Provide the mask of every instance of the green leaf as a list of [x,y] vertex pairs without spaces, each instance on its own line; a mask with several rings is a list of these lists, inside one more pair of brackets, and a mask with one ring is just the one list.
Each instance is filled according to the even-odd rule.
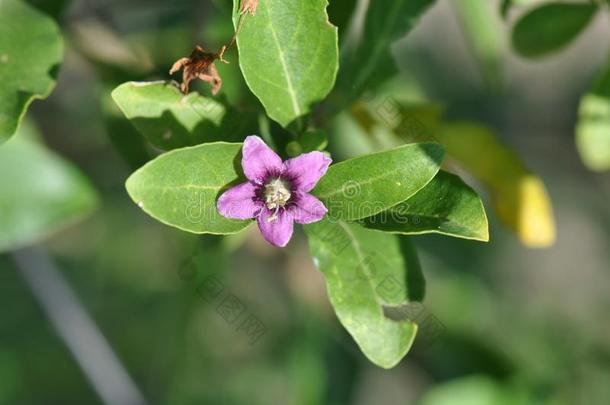
[[395,63],[391,54],[391,44],[405,35],[413,28],[422,14],[433,4],[435,0],[389,0],[385,1],[370,1],[366,15],[363,29],[359,36],[360,41],[352,46],[351,50],[342,54],[338,85],[348,102],[356,98],[369,88],[373,87],[393,75],[396,71]]
[[97,205],[97,195],[85,177],[73,166],[42,146],[29,139],[28,134],[24,133],[29,128],[24,124],[16,137],[4,145],[0,147],[0,201],[0,252],[6,251],[33,244],[47,236],[68,226],[92,211]]
[[140,133],[154,145],[162,149],[167,150],[221,140],[230,141],[240,140],[239,135],[245,135],[244,131],[254,121],[254,117],[230,109],[214,99],[204,97],[195,92],[184,95],[172,84],[168,82],[129,82],[121,85],[112,92],[112,96],[115,102]]
[[425,281],[414,249],[406,239],[387,234],[365,229],[359,225],[326,219],[304,227],[309,240],[311,252],[319,268],[325,276],[330,300],[340,321],[353,337],[365,355],[376,365],[386,368],[394,367],[410,349],[417,331],[417,325],[405,315],[411,302],[423,299]]
[[517,154],[510,148],[502,143],[490,128],[474,122],[461,122],[441,123],[438,114],[434,110],[406,108],[398,101],[377,109],[378,115],[395,132],[396,136],[407,142],[424,139],[429,140],[433,139],[444,147],[448,158],[471,174],[487,188],[494,204],[496,212],[500,219],[515,232],[524,245],[535,248],[547,247],[553,244],[556,236],[552,205],[542,180],[527,169]]
[[32,6],[20,0],[0,0],[0,144],[9,139],[16,131],[30,103],[36,98],[41,99],[47,97],[55,86],[58,67],[62,59],[63,47],[59,29],[53,20]]
[[590,169],[596,171],[601,171],[610,170],[610,68],[607,68],[594,86],[582,99],[580,103],[579,118],[576,129],[576,140],[579,152],[586,166]]
[[148,214],[163,223],[192,233],[229,234],[238,232],[248,226],[252,221],[231,220],[219,215],[216,206],[217,197],[226,189],[240,182],[241,174],[237,170],[240,166],[242,144],[218,142],[169,151],[148,163],[130,176],[126,183],[127,190],[131,198]]
[[[240,66],[245,79],[250,89],[261,101],[270,117],[285,127],[309,113],[313,104],[324,99],[333,87],[338,69],[338,39],[337,28],[330,24],[326,12],[327,0],[261,0],[255,16],[245,14],[243,25],[237,39]],[[234,0],[235,10],[234,23],[237,28],[239,22],[238,8],[240,0]]]
[[543,181],[528,170],[514,151],[500,142],[496,135],[491,129],[477,123],[463,122],[455,122],[442,125],[436,134],[436,138],[443,144],[449,157],[487,187],[494,203],[496,212],[500,219],[515,232],[524,245],[535,248],[548,247],[554,243],[556,235],[552,204],[547,194]]
[[412,197],[388,210],[363,220],[363,225],[369,228],[389,232],[403,234],[414,234],[437,233],[461,238],[485,241],[489,240],[487,219],[482,202],[476,192],[462,181],[458,176],[446,172],[440,171],[432,181]]
[[504,43],[505,34],[502,22],[496,14],[495,3],[477,0],[461,0],[452,3],[456,10],[461,21],[464,33],[481,71],[483,78],[490,90],[496,91],[502,88]]
[[121,156],[133,171],[144,165],[156,155],[150,148],[146,140],[139,132],[125,117],[111,97],[111,88],[106,87],[103,92],[103,96],[101,100],[101,104],[106,132],[114,148]]
[[329,211],[329,216],[335,219],[350,221],[368,217],[388,209],[409,198],[425,186],[437,173],[443,158],[443,149],[440,144],[432,143],[407,144],[391,150],[363,156],[345,161],[331,166],[325,176],[321,179],[312,193],[318,197],[325,204]]
[[524,57],[535,58],[541,57],[557,51],[566,46],[580,34],[592,19],[598,8],[592,1],[588,3],[553,3],[540,6],[534,9],[519,19],[512,32],[512,43],[515,50]]

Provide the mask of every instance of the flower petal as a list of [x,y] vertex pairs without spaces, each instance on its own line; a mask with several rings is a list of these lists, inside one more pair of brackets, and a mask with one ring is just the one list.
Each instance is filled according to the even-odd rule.
[[242,151],[242,167],[246,177],[250,180],[261,184],[269,173],[276,173],[279,175],[283,169],[282,160],[275,152],[266,145],[262,139],[257,136],[249,136],[245,139]]
[[277,213],[277,217],[273,218],[274,212],[265,208],[257,218],[260,231],[264,238],[271,244],[278,247],[284,247],[290,241],[293,231],[293,219],[288,211],[280,209]]
[[285,175],[292,178],[298,190],[307,192],[314,188],[319,179],[325,174],[332,160],[323,153],[321,152],[313,151],[288,160],[284,163],[285,171],[284,170]]
[[307,224],[321,220],[325,216],[328,211],[322,202],[310,194],[306,193],[302,193],[295,198],[296,203],[289,208],[290,213],[295,221],[300,224]]
[[262,201],[258,200],[256,194],[256,188],[251,182],[245,182],[229,189],[221,195],[217,202],[217,208],[221,215],[233,219],[248,219],[256,217],[263,207]]

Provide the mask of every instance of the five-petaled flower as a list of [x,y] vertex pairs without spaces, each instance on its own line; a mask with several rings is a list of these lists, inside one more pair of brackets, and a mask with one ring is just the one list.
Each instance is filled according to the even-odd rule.
[[257,136],[248,136],[244,142],[242,153],[242,165],[247,181],[229,189],[221,195],[217,203],[218,210],[225,217],[235,219],[245,219],[256,218],[262,235],[271,244],[280,247],[286,246],[293,232],[293,223],[306,224],[321,220],[326,215],[327,210],[323,203],[309,193],[328,169],[331,159],[321,152],[310,152],[283,162],[280,157]]

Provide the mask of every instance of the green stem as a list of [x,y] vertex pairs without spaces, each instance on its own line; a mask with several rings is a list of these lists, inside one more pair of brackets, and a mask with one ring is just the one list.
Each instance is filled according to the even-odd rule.
[[502,55],[504,46],[502,33],[499,27],[499,20],[496,16],[491,2],[476,0],[454,0],[452,3],[457,12],[462,30],[468,42],[479,67],[484,81],[491,92],[495,93],[501,90],[503,81],[502,66]]

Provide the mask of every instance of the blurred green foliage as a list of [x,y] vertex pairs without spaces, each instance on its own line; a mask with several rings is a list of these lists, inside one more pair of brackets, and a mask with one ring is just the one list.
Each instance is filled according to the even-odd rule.
[[[431,132],[439,114],[430,102],[442,104],[447,120],[483,121],[497,130],[498,137],[543,177],[553,198],[559,233],[556,247],[543,251],[525,251],[499,223],[497,215],[491,215],[491,243],[486,245],[431,235],[414,238],[427,279],[428,290],[421,312],[420,340],[415,341],[411,354],[393,370],[379,370],[365,360],[354,342],[337,322],[326,297],[322,275],[313,267],[303,235],[298,235],[288,255],[268,248],[255,233],[221,238],[197,237],[166,227],[141,214],[125,193],[123,183],[133,170],[159,153],[116,112],[109,99],[110,90],[125,81],[167,79],[167,70],[174,60],[188,53],[194,43],[219,44],[232,33],[230,1],[118,1],[74,2],[61,13],[62,2],[32,2],[59,17],[69,46],[56,93],[45,102],[32,105],[31,116],[47,145],[82,170],[100,192],[102,203],[95,215],[44,243],[150,403],[157,404],[417,404],[426,405],[485,404],[606,405],[610,396],[609,262],[610,226],[608,177],[591,174],[582,167],[572,142],[579,96],[585,93],[598,67],[581,62],[595,57],[586,51],[576,65],[565,59],[541,92],[554,88],[551,119],[527,89],[533,85],[526,74],[513,78],[508,92],[492,95],[482,90],[485,80],[473,79],[469,67],[475,63],[468,47],[442,48],[436,32],[442,32],[447,41],[460,35],[442,20],[451,8],[440,5],[413,35],[420,40],[394,50],[400,67],[417,79],[401,77],[400,95],[419,105],[418,121]],[[0,404],[32,404],[101,403],[28,289],[10,256],[0,256]],[[328,143],[335,156],[345,158],[396,144],[394,135],[373,125],[368,131],[349,111],[329,122]],[[239,321],[230,324],[217,309],[227,296],[235,296],[245,307],[244,318],[252,314],[264,324],[265,332],[252,346]],[[231,64],[220,67],[226,83],[221,94],[233,104],[256,103],[240,77],[235,54]],[[84,34],[78,27],[100,26],[141,64],[125,63],[108,40],[78,42]],[[222,283],[222,291],[215,299],[200,289],[213,276]],[[283,130],[272,123],[267,126],[269,138],[281,145]],[[11,172],[3,171],[3,182],[18,182]],[[209,95],[207,87],[196,85],[202,94]],[[600,34],[588,40],[604,41]]]

